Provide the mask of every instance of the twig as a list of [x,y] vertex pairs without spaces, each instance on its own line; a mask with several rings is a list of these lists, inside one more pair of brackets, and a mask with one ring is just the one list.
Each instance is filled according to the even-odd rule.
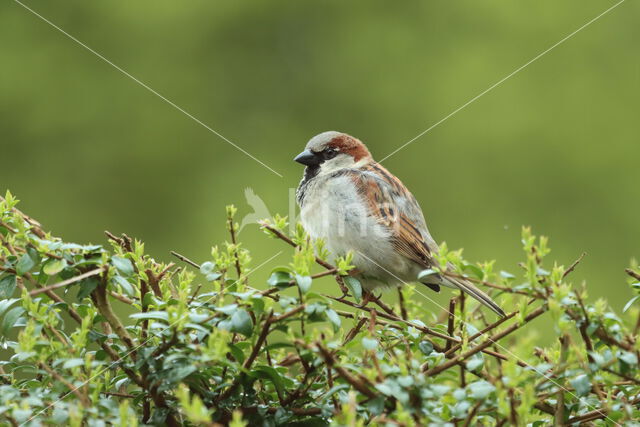
[[107,321],[113,329],[114,331],[127,346],[131,350],[130,354],[135,361],[136,357],[136,353],[134,344],[126,329],[120,321],[119,317],[113,312],[108,297],[107,299],[106,278],[103,274],[103,278],[91,295],[94,303],[101,315],[104,316]]
[[[297,282],[294,278],[287,283],[279,285],[278,287],[274,286],[264,290],[258,291],[259,294],[263,296],[270,296],[273,294],[288,288],[295,286]],[[332,268],[319,273],[314,274],[310,276],[313,279],[324,277],[329,275],[333,275],[337,274],[337,268]]]
[[640,385],[640,380],[637,379],[629,376],[625,374],[618,372],[606,367],[602,367],[601,369],[609,373],[620,377],[634,384],[639,385]]
[[44,363],[39,363],[39,366],[46,371],[59,382],[65,385],[69,389],[69,393],[73,393],[78,398],[82,405],[86,408],[90,406],[91,402],[87,396],[80,392],[79,387],[77,387],[72,384],[46,364]]
[[583,252],[571,265],[569,268],[567,268],[563,274],[562,278],[564,278],[573,271],[586,255],[586,252]]
[[473,407],[471,411],[465,420],[463,427],[469,427],[474,418],[483,402],[482,400],[479,400]]
[[234,246],[233,250],[234,256],[234,262],[238,279],[239,281],[242,276],[242,271],[239,258],[237,242],[235,232],[235,225],[233,219],[230,215],[227,219],[228,219],[228,230],[229,230],[232,243]]
[[[374,302],[377,305],[381,308],[388,314],[392,316],[398,317],[398,316],[393,310],[393,309],[386,304],[381,300],[381,295],[380,297],[376,297],[373,293],[370,293],[370,301]],[[407,319],[402,319],[405,320]]]
[[201,288],[202,288],[202,284],[199,283],[191,296],[188,302],[189,305],[193,302],[198,295]]
[[5,228],[12,233],[14,233],[14,234],[18,232],[19,231],[15,229],[4,222],[2,221],[0,221],[0,226],[4,227]]
[[244,369],[249,370],[258,355],[263,344],[269,332],[270,327],[272,323],[273,311],[272,309],[267,316],[262,330],[257,340],[249,357],[245,361],[243,365]]
[[[461,341],[456,338],[432,330],[426,327],[421,326],[413,323],[409,321],[405,321],[399,317],[390,315],[386,313],[378,313],[378,315],[385,318],[389,320],[400,322],[413,327],[422,332],[440,338],[447,340],[451,340],[457,343]],[[367,307],[363,307],[357,304],[345,299],[323,294],[323,296],[349,306],[365,311],[369,312],[374,309]]]
[[133,305],[134,303],[134,301],[125,296],[121,294],[119,294],[114,291],[109,290],[109,294],[114,298],[124,303],[129,305]]
[[[492,330],[506,321],[514,317],[519,311],[515,311],[505,316],[500,318],[496,321],[475,334],[468,338],[468,342],[472,342],[479,337]],[[462,344],[460,343],[454,346],[449,350],[445,354],[447,357],[461,348]]]
[[[365,317],[362,317],[358,322],[346,335],[343,341],[343,345],[344,345],[351,341],[359,332],[367,320]],[[337,312],[340,314],[340,311]]]
[[109,396],[119,397],[126,398],[135,398],[136,396],[129,394],[125,393],[111,392],[102,391],[101,394],[103,394]]
[[[270,225],[263,221],[260,221],[259,224],[262,228],[264,228],[268,230],[277,237],[287,243],[292,247],[296,248],[299,246],[295,242],[278,230]],[[315,257],[315,261],[320,265],[328,269],[334,269],[335,267],[318,257]]]
[[629,276],[637,280],[640,280],[640,273],[638,273],[629,268],[626,268],[625,271]]
[[[456,302],[456,298],[451,298],[449,303],[448,316],[448,323],[447,332],[449,336],[453,336],[454,330],[454,319],[455,319],[454,315]],[[445,352],[448,352],[451,348],[451,341],[447,341],[445,345]]]
[[[609,410],[605,408],[606,409],[598,409],[584,414],[579,416],[572,417],[567,421],[567,425],[571,425],[577,423],[591,421],[598,419],[601,419],[607,417]],[[635,406],[640,404],[640,396],[629,403],[630,405]]]
[[278,322],[284,320],[297,314],[302,311],[307,307],[303,304],[281,315],[272,317],[271,322],[272,323]]
[[408,321],[408,314],[405,305],[404,296],[402,292],[402,288],[398,287],[397,289],[398,293],[398,298],[401,314],[402,319],[406,321],[407,319]]
[[152,358],[158,357],[160,355],[164,353],[168,350],[173,346],[178,343],[178,335],[177,331],[174,330],[174,331],[170,340],[163,343],[163,344],[156,348],[156,349],[151,355]]
[[29,292],[29,296],[34,296],[42,293],[46,293],[59,288],[70,285],[90,277],[98,275],[105,271],[105,267],[100,267],[82,274],[63,281],[55,284],[33,290]]
[[[300,316],[300,329],[303,336],[307,335],[306,334],[305,329],[305,325],[304,316]],[[304,305],[304,296],[300,287],[299,285],[297,288],[298,292],[298,296],[301,304]]]
[[[557,393],[557,399],[556,408],[554,412],[554,426],[560,427],[564,425],[565,411],[565,390],[564,386],[559,384],[559,389]],[[565,365],[568,357],[569,339],[569,335],[564,335],[560,337],[561,348],[560,355],[560,363],[563,367]]]
[[543,305],[529,314],[523,323],[517,323],[494,335],[482,343],[462,354],[449,360],[449,361],[430,369],[425,369],[425,374],[429,376],[437,375],[439,373],[453,366],[459,362],[464,360],[485,349],[494,343],[500,340],[511,333],[519,329],[524,324],[543,314],[547,310],[547,306]]
[[586,309],[584,305],[583,300],[579,292],[575,292],[576,297],[584,317],[584,321],[580,325],[579,329],[581,337],[586,346],[588,360],[593,363],[593,357],[590,355],[593,350],[593,345],[587,331],[587,328],[590,323],[590,320]]
[[332,353],[325,348],[318,342],[316,342],[316,346],[325,360],[328,366],[333,368],[338,374],[341,377],[350,384],[357,390],[366,396],[370,398],[374,398],[378,395],[370,389],[362,380],[352,375],[344,368],[335,364],[335,360]]
[[200,265],[192,261],[186,257],[174,251],[170,251],[171,254],[180,260],[190,265],[199,270],[200,269]]
[[[248,371],[257,357],[268,335],[272,323],[273,313],[272,309],[267,316],[264,323],[262,330],[255,344],[249,357],[244,361],[243,368]],[[240,383],[240,377],[238,377],[223,393],[219,395],[218,400],[223,400],[230,396]]]

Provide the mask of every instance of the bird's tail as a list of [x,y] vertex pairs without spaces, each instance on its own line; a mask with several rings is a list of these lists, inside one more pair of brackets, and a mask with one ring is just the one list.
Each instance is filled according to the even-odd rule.
[[448,276],[444,276],[442,279],[444,285],[459,289],[470,295],[481,303],[489,308],[500,316],[505,317],[506,315],[499,305],[492,300],[488,295],[479,289],[467,279]]

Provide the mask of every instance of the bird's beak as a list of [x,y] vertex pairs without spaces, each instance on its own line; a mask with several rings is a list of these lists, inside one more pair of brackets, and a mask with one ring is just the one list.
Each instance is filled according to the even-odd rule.
[[321,160],[319,156],[309,150],[305,150],[293,159],[297,162],[307,166],[315,166],[320,164]]

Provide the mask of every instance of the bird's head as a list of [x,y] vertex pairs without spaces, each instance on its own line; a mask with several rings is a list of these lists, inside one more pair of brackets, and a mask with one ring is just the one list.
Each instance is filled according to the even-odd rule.
[[359,140],[347,134],[334,131],[328,131],[315,136],[307,143],[304,151],[293,160],[306,166],[316,174],[320,172],[331,172],[342,169],[353,167],[358,163],[362,164],[372,160],[371,155],[365,145]]

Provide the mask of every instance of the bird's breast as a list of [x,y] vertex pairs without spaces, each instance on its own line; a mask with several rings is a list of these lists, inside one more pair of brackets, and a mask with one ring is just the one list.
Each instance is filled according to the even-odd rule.
[[391,242],[391,230],[379,222],[371,215],[368,205],[362,198],[348,177],[335,177],[328,180],[309,183],[306,189],[304,203],[301,208],[301,222],[312,238],[322,238],[333,259],[350,251],[354,252],[354,266],[369,276],[384,278],[385,282],[393,282],[396,274],[404,278],[406,268],[404,259],[398,255]]

